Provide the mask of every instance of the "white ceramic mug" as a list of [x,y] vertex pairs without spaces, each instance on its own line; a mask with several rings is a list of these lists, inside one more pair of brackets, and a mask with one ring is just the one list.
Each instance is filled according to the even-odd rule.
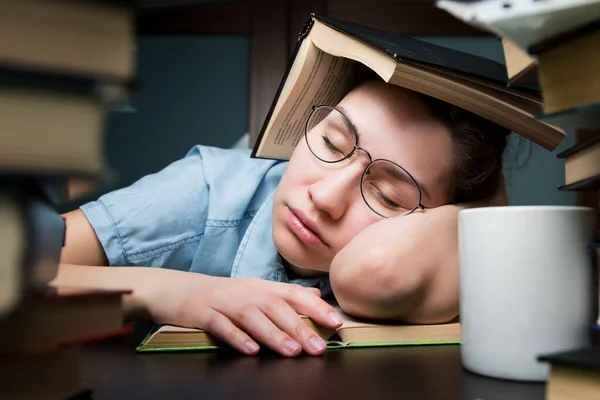
[[459,212],[459,235],[461,350],[463,366],[472,372],[497,378],[534,381],[542,381],[548,378],[549,366],[536,360],[539,355],[589,345],[589,324],[593,319],[593,254],[585,245],[595,237],[595,210],[591,208],[562,206],[508,206],[467,209]]

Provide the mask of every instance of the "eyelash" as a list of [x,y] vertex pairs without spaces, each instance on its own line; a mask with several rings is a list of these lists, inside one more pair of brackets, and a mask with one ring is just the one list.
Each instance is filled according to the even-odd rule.
[[322,138],[325,145],[329,150],[343,154],[338,148],[336,148],[326,136],[321,135]]
[[385,202],[388,206],[396,208],[400,208],[400,206],[383,195],[379,189],[375,188],[376,189],[375,194]]

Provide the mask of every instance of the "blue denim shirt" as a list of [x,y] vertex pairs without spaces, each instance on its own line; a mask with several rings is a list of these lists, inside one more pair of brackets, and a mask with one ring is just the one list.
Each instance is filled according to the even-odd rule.
[[105,194],[98,199],[81,207],[103,247],[110,265],[160,267],[224,277],[256,277],[272,281],[287,282],[320,288],[323,296],[331,295],[328,277],[289,279],[272,239],[272,207],[275,190],[287,165],[286,162],[250,158],[250,151],[245,149],[222,149],[195,145],[184,158],[171,164],[161,171],[144,177],[131,186]]

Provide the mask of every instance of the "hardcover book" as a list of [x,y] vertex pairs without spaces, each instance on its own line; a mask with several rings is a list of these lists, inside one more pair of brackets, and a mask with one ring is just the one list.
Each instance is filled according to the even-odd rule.
[[302,136],[306,120],[313,105],[324,105],[335,106],[364,74],[376,74],[384,81],[458,106],[486,118],[552,151],[561,142],[565,135],[562,129],[537,120],[535,116],[543,111],[539,92],[533,90],[509,88],[506,69],[503,65],[487,59],[403,36],[331,18],[317,17],[313,14],[300,34],[292,62],[281,83],[252,153],[253,157],[280,159],[288,159]]
[[[339,328],[335,329],[324,328],[303,315],[303,322],[320,335],[327,343],[329,348],[390,346],[411,345],[460,344],[460,322],[453,322],[444,324],[416,325],[368,322],[355,319],[344,313],[339,307],[335,306],[338,312],[342,317],[344,322]],[[183,351],[218,349],[224,345],[204,330],[167,325],[155,326],[138,347],[137,352]]]

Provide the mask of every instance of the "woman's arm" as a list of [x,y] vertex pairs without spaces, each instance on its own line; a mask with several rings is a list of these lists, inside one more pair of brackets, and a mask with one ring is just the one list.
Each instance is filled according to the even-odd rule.
[[203,328],[245,354],[255,354],[259,349],[257,341],[284,355],[291,356],[298,355],[302,349],[310,354],[321,354],[325,349],[325,342],[301,320],[298,313],[306,315],[323,325],[334,329],[342,323],[333,308],[322,300],[317,289],[252,278],[225,278],[153,267],[106,267],[106,257],[91,225],[81,210],[65,214],[67,225],[67,236],[58,275],[52,283],[59,286],[70,286],[132,290],[132,294],[124,297],[124,312],[127,320],[150,318],[156,322]]
[[149,268],[107,267],[108,263],[104,250],[91,225],[82,211],[78,209],[64,214],[66,225],[66,234],[65,245],[62,250],[58,275],[52,283],[59,286],[69,286],[112,289],[124,289],[129,290],[135,288],[134,292],[124,298],[124,312],[126,320],[133,320],[149,318],[149,314],[145,304],[145,295],[148,291],[148,287],[159,279],[160,269]]
[[351,314],[359,317],[394,320],[410,323],[437,323],[446,322],[456,317],[459,312],[458,277],[458,212],[462,209],[474,207],[507,205],[506,193],[503,188],[494,198],[485,203],[444,206],[406,216],[383,220],[365,229],[349,244],[337,254],[331,265],[330,275],[333,291],[342,309]]
[[78,209],[67,213],[63,214],[66,224],[66,234],[65,245],[62,250],[61,257],[61,263],[94,266],[106,266],[108,263],[104,250],[93,229],[82,211]]

